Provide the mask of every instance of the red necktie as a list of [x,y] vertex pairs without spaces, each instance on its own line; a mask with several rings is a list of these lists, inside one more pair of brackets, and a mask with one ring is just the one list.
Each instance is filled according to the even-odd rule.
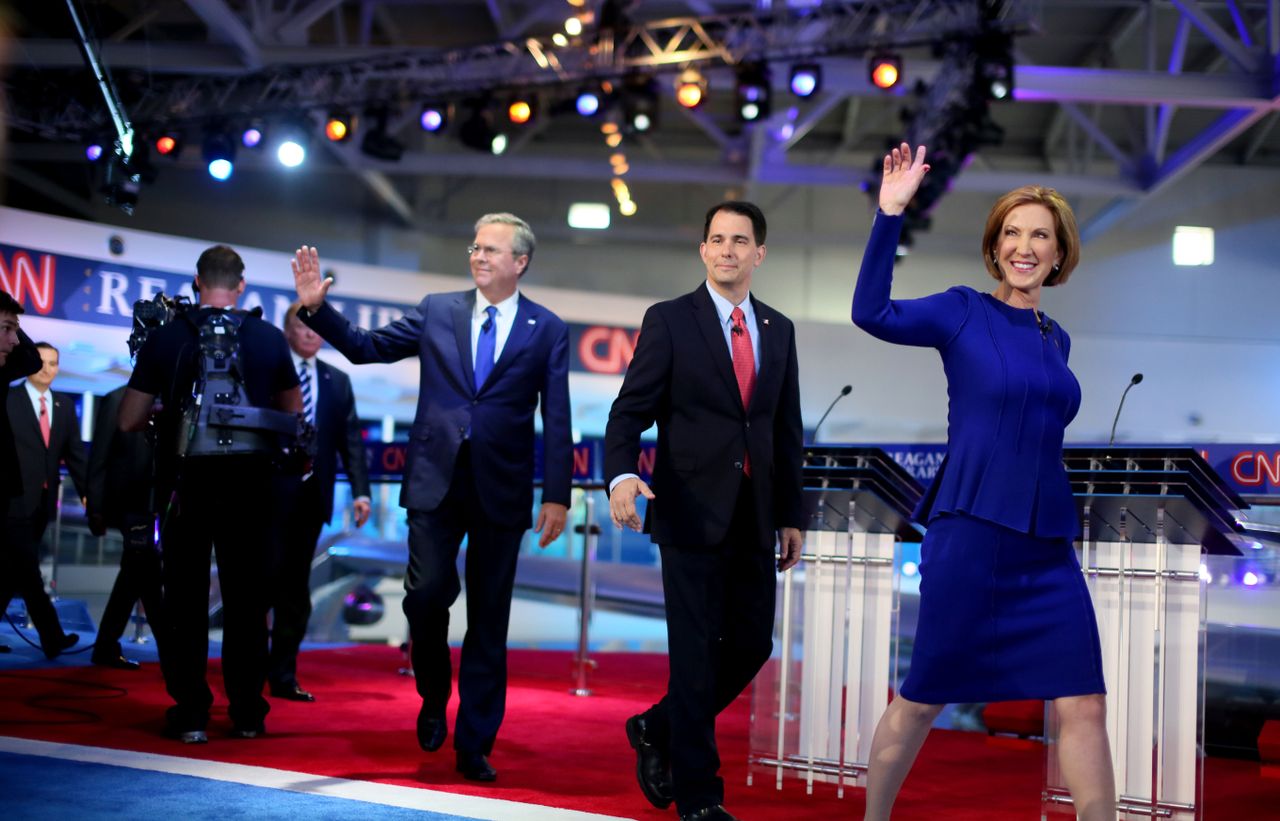
[[[745,324],[743,310],[739,307],[735,307],[730,315],[733,323],[731,336],[732,340],[731,345],[733,365],[744,409],[749,409],[756,379],[754,356],[750,333]],[[743,469],[745,474],[751,476],[749,453],[744,455]]]
[[46,449],[49,445],[51,428],[47,405],[47,397],[41,394],[40,399],[39,424]]

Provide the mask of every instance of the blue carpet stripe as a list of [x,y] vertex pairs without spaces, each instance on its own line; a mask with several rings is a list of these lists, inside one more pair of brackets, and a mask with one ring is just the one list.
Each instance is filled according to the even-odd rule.
[[269,768],[14,738],[0,736],[0,794],[5,795],[5,819],[75,819],[79,821],[149,817],[218,821],[233,819],[424,819],[428,821],[464,821],[468,819],[503,821],[620,821],[616,817],[431,790],[348,780]]

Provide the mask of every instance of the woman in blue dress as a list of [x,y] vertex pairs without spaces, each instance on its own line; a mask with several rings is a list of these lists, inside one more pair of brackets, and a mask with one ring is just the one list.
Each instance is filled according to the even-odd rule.
[[1061,771],[1081,819],[1115,819],[1115,787],[1105,723],[1105,692],[1096,619],[1073,546],[1078,528],[1076,510],[1061,458],[1064,430],[1079,408],[1080,388],[1067,365],[1070,336],[1039,309],[1041,288],[1065,283],[1079,259],[1079,236],[1072,210],[1056,191],[1034,185],[1014,190],[998,200],[988,218],[982,245],[987,271],[999,282],[992,294],[961,286],[917,300],[890,300],[892,269],[904,211],[928,169],[923,145],[914,154],[905,143],[885,157],[878,211],[864,255],[851,310],[855,325],[891,343],[938,348],[948,382],[948,455],[915,515],[928,529],[922,548],[919,621],[908,676],[878,724],[870,756],[866,819],[885,819],[934,719],[946,703],[1052,698],[1060,720],[1058,751]]

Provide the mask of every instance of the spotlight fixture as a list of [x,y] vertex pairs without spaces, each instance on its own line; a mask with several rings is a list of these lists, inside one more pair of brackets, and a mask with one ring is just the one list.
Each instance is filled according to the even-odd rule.
[[103,146],[100,141],[94,141],[85,146],[85,155],[89,162],[96,162],[103,156]]
[[224,181],[230,178],[234,169],[235,143],[225,131],[213,130],[206,134],[202,148],[203,157],[207,165],[208,174],[216,180]]
[[426,104],[420,114],[419,123],[423,131],[430,133],[440,133],[447,124],[447,106],[436,104]]
[[344,112],[330,112],[326,121],[324,129],[325,136],[332,142],[344,142],[349,139],[353,131],[353,121],[350,115]]
[[521,98],[517,98],[510,103],[507,110],[508,118],[512,124],[523,125],[528,123],[532,119],[534,112],[534,107],[530,100]]
[[385,109],[377,109],[373,114],[374,126],[365,131],[360,148],[363,153],[373,158],[389,162],[398,162],[403,155],[405,148],[404,144],[390,134],[387,127],[389,112]]
[[658,90],[656,82],[653,78],[645,75],[634,75],[627,78],[623,86],[622,95],[624,123],[632,132],[647,132],[657,123],[658,104]]
[[871,83],[876,87],[882,90],[890,90],[896,86],[901,76],[902,60],[899,55],[885,52],[880,52],[872,56],[868,64],[868,76]]
[[789,88],[794,95],[801,98],[809,98],[821,90],[822,80],[822,69],[820,65],[815,63],[795,64],[791,69],[790,74]]
[[493,137],[490,144],[490,151],[494,156],[503,154],[508,146],[508,139],[506,135],[501,133],[497,133]]
[[628,217],[632,216],[636,213],[637,209],[636,203],[630,198],[619,203],[619,209],[621,214]]
[[574,16],[566,19],[564,25],[565,33],[572,37],[579,36],[583,30],[583,25],[580,18]]
[[262,123],[255,121],[245,128],[241,134],[241,144],[247,148],[256,148],[260,146],[265,135],[265,127]]
[[473,100],[468,103],[469,114],[461,123],[458,129],[458,136],[463,145],[478,151],[491,152],[495,132],[490,118],[487,102],[482,100]]
[[705,78],[700,72],[693,68],[688,68],[678,76],[676,87],[676,98],[679,104],[686,108],[694,109],[701,105],[706,95],[708,86]]
[[1014,85],[1014,69],[1011,37],[1004,33],[989,33],[980,38],[976,46],[977,58],[975,69],[975,80],[986,99],[997,101],[1007,99],[1012,93]]
[[275,144],[275,153],[279,162],[287,168],[296,168],[306,160],[307,146],[307,131],[296,124],[289,124],[276,129],[279,135],[278,140]]
[[770,98],[769,77],[767,68],[763,63],[742,65],[738,72],[735,96],[738,118],[744,122],[752,122],[768,117],[771,111]]
[[181,145],[179,137],[176,133],[170,132],[164,133],[155,140],[155,147],[157,152],[164,156],[172,156],[176,157],[180,151]]
[[599,112],[601,104],[600,92],[595,89],[585,88],[579,92],[575,101],[575,107],[577,112],[584,117],[589,117],[593,116]]

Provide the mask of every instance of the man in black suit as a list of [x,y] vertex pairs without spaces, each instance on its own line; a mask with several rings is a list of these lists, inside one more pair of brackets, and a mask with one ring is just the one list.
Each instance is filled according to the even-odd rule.
[[420,365],[419,401],[409,441],[400,502],[407,508],[409,551],[404,608],[412,636],[412,662],[422,705],[416,727],[421,748],[432,752],[444,744],[452,670],[448,642],[449,608],[461,592],[456,563],[462,538],[467,537],[466,585],[467,624],[458,678],[459,704],[455,729],[456,768],[467,780],[494,781],[498,775],[488,760],[505,712],[507,635],[519,546],[532,518],[535,451],[534,414],[540,407],[543,425],[543,491],[536,526],[543,548],[562,533],[571,494],[572,450],[568,380],[568,328],[561,319],[517,290],[535,251],[535,237],[526,222],[508,213],[481,216],[468,252],[475,289],[429,295],[397,321],[371,332],[355,327],[324,301],[331,280],[323,278],[315,248],[300,248],[294,262],[295,285],[305,312],[298,315],[353,363],[392,362],[416,355]]
[[[22,305],[6,292],[0,290],[0,508],[4,508],[6,513],[9,499],[22,494],[22,478],[18,466],[13,434],[9,423],[7,399],[11,382],[39,371],[44,366],[34,342],[20,329],[19,315],[25,312]],[[7,602],[16,590],[7,586],[19,578],[22,568],[15,569],[10,561],[9,531],[7,527],[0,531],[0,591]],[[8,645],[0,644],[0,653],[10,652]]]
[[59,370],[59,351],[47,342],[35,344],[42,362],[41,369],[29,375],[20,389],[9,392],[6,403],[22,484],[22,493],[8,499],[5,552],[8,565],[0,591],[0,614],[14,595],[22,595],[29,617],[36,628],[46,657],[52,659],[77,643],[79,635],[64,632],[44,585],[39,566],[40,548],[48,522],[56,514],[60,464],[65,463],[77,490],[83,496],[86,489],[85,456],[73,399],[49,390]]
[[[634,500],[641,494],[649,501],[643,526],[660,547],[667,618],[670,667],[669,690],[657,704],[626,722],[627,737],[637,753],[637,777],[646,799],[663,809],[674,799],[681,819],[733,819],[722,806],[724,792],[714,734],[716,716],[742,692],[771,654],[776,584],[774,550],[776,531],[779,571],[792,567],[800,558],[802,432],[795,333],[789,319],[750,296],[752,274],[765,258],[765,217],[754,204],[730,200],[708,210],[700,252],[708,279],[691,294],[655,305],[646,312],[634,356],[607,422],[604,473],[609,477],[611,514],[615,525],[642,529]],[[656,422],[659,431],[651,488],[635,474],[641,434]]]
[[91,658],[94,664],[119,669],[139,670],[139,662],[124,657],[120,642],[135,603],[141,599],[154,636],[161,636],[161,558],[155,541],[154,468],[154,447],[145,432],[122,432],[118,426],[119,408],[127,386],[122,386],[106,394],[98,407],[88,465],[87,515],[91,532],[101,537],[109,526],[118,529],[124,541],[120,569],[103,613]]
[[353,497],[352,512],[356,528],[366,523],[370,513],[370,486],[356,404],[349,377],[343,371],[316,358],[324,340],[297,318],[300,303],[293,303],[285,315],[284,330],[299,377],[304,413],[315,428],[315,456],[311,471],[305,477],[280,476],[278,510],[272,542],[273,564],[271,591],[274,609],[268,682],[272,696],[294,701],[313,702],[315,697],[299,685],[296,671],[298,650],[306,632],[311,609],[310,570],[321,528],[332,519],[338,457],[349,478]]

